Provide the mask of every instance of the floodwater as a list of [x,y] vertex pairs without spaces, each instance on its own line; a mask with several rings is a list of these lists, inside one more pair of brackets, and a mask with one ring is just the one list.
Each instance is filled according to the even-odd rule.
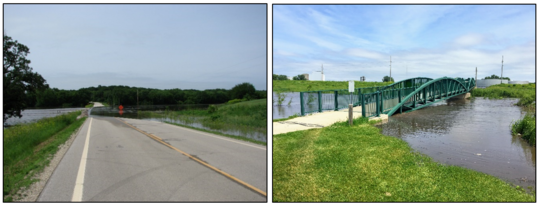
[[384,135],[393,136],[403,139],[414,149],[431,157],[435,160],[444,164],[455,165],[471,169],[491,175],[525,188],[530,186],[535,190],[535,184],[536,150],[520,137],[511,136],[511,124],[524,116],[525,112],[519,107],[513,104],[518,103],[518,99],[491,100],[482,98],[476,98],[471,100],[453,100],[443,101],[422,109],[407,113],[393,115],[386,124],[379,125]]
[[21,118],[16,117],[12,117],[7,119],[5,124],[8,125],[13,125],[23,123],[28,123],[35,122],[43,118],[52,117],[75,111],[85,109],[83,108],[58,108],[54,109],[28,109],[24,110],[21,112],[22,116]]
[[[175,123],[194,127],[198,128],[237,136],[241,136],[263,142],[267,142],[266,135],[267,135],[266,131],[257,131],[243,130],[239,128],[231,127],[215,127],[207,126],[202,122],[202,118],[198,117],[188,117],[171,118],[167,117],[159,118],[151,117],[147,115],[138,115],[135,108],[130,106],[125,106],[121,115],[118,108],[104,107],[93,108],[89,114],[94,115],[116,117],[123,117],[127,118],[147,120],[165,122]],[[210,105],[159,105],[157,106],[141,106],[140,110],[146,111],[163,112],[166,110],[198,109],[205,109]]]
[[300,115],[301,110],[300,101],[300,93],[298,92],[286,92],[282,93],[284,97],[284,99],[281,105],[278,105],[278,94],[275,92],[273,92],[273,119],[279,119],[286,118],[295,114]]

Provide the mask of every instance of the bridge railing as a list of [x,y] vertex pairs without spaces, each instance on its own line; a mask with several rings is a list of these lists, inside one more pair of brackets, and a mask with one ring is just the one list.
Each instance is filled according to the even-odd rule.
[[301,115],[303,116],[307,114],[317,112],[321,112],[325,110],[336,110],[347,108],[350,103],[354,105],[358,105],[359,101],[358,88],[351,96],[347,89],[343,89],[341,90],[328,90],[312,91],[300,92]]

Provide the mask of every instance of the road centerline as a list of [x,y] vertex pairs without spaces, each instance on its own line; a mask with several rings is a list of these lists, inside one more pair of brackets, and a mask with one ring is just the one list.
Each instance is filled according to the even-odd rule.
[[230,179],[256,192],[266,197],[267,196],[266,192],[263,191],[237,178],[211,165],[185,152],[176,148],[157,136],[153,134],[146,133],[146,132],[126,122],[115,117],[117,120],[123,123],[139,132],[172,149],[178,152],[199,163],[209,168]]

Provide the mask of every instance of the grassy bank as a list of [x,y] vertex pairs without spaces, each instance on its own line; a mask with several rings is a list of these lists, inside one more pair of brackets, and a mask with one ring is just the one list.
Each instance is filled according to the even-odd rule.
[[440,164],[427,157],[416,152],[403,140],[397,138],[381,135],[379,129],[375,127],[364,118],[354,120],[355,126],[349,127],[345,121],[328,127],[288,133],[273,136],[273,200],[279,202],[322,201],[327,202],[356,201],[360,202],[401,201],[415,202],[422,201],[440,202],[455,201],[465,202],[486,201],[524,201],[535,202],[535,196],[529,195],[521,188],[516,188],[495,177],[468,169]]
[[92,108],[94,105],[94,103],[90,103],[86,105],[85,108]]
[[28,186],[36,180],[30,177],[42,171],[44,167],[48,165],[51,157],[57,152],[58,146],[64,143],[71,135],[76,130],[83,124],[86,118],[76,119],[82,111],[77,111],[54,117],[42,119],[34,123],[18,125],[8,128],[4,128],[3,151],[3,191],[4,201],[11,201],[13,196],[20,188]]
[[531,83],[532,84],[503,84],[493,85],[483,89],[475,89],[471,92],[471,96],[476,97],[485,97],[493,99],[510,98],[519,98],[517,105],[522,107],[527,113],[523,119],[517,121],[512,124],[512,134],[520,136],[529,142],[532,146],[536,146],[536,121],[535,117],[536,107],[536,88],[535,84]]
[[[273,92],[295,92],[308,91],[325,90],[344,89],[348,89],[348,81],[317,81],[295,80],[273,80]],[[383,86],[391,84],[390,82],[382,83],[384,82],[367,82],[355,81],[355,88]]]
[[[259,133],[267,133],[267,99],[257,99],[259,100],[254,100],[230,104],[211,106],[207,109],[191,109],[176,111],[166,111],[162,112],[150,111],[140,111],[139,114],[147,117],[160,118],[167,118],[173,120],[177,120],[187,124],[196,122],[215,130],[224,130],[233,129],[245,133],[250,133],[254,132]],[[214,131],[210,131],[197,128],[198,130],[207,131],[212,133],[265,145],[266,145],[266,142],[262,142],[241,136],[230,135]],[[186,128],[191,126],[182,125]],[[179,123],[171,123],[175,125]]]

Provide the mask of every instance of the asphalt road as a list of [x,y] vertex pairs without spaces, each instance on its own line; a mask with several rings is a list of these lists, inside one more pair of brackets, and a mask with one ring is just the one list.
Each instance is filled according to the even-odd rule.
[[73,143],[47,183],[37,200],[41,202],[74,201],[183,201],[210,201],[267,202],[267,151],[265,146],[232,139],[159,122],[132,119],[90,116],[85,122]]

